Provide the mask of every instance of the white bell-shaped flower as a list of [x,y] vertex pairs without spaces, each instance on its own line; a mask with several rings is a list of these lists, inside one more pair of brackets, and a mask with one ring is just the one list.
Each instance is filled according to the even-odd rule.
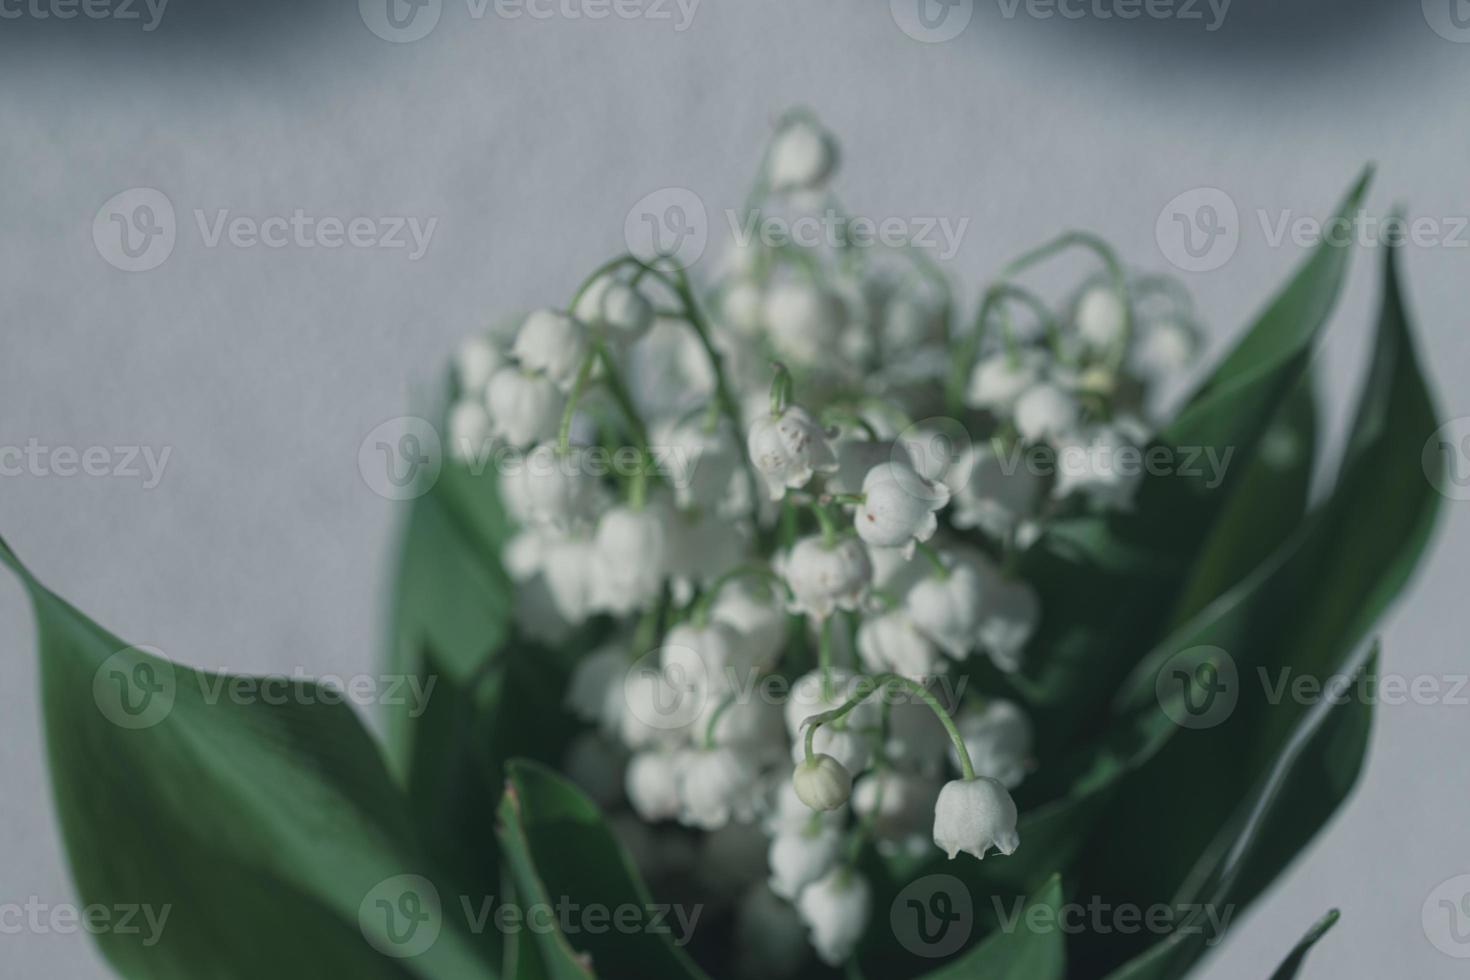
[[610,273],[600,277],[589,286],[578,300],[572,311],[576,319],[601,331],[603,337],[617,346],[627,346],[644,335],[653,324],[655,316],[652,304],[638,289],[617,279]]
[[596,725],[606,734],[611,735],[617,732],[620,723],[624,701],[623,682],[628,666],[627,654],[623,646],[617,642],[604,645],[582,658],[576,665],[571,675],[565,700],[566,708],[577,718]]
[[676,625],[667,632],[662,648],[664,669],[682,673],[701,686],[703,691],[712,698],[751,683],[750,665],[743,662],[744,646],[737,631],[723,622],[712,620],[702,625],[687,622]]
[[854,517],[854,526],[860,538],[872,547],[901,549],[907,558],[912,556],[917,542],[929,541],[937,530],[937,512],[949,503],[950,491],[945,485],[924,479],[913,468],[901,463],[887,462],[874,467],[863,480],[863,503],[858,505]]
[[968,459],[967,481],[956,492],[951,517],[954,526],[961,529],[977,528],[996,538],[1004,538],[1012,532],[1020,521],[1034,513],[1041,495],[1042,479],[1037,468],[1031,465],[1020,446],[1004,455],[991,445],[974,446]]
[[788,900],[794,900],[802,890],[825,874],[835,863],[840,853],[843,838],[839,828],[809,821],[802,829],[778,832],[772,839],[768,854],[770,873],[769,885],[774,893]]
[[547,536],[542,541],[541,571],[556,609],[570,623],[580,623],[592,613],[596,599],[598,575],[594,565],[595,545],[590,538],[575,536],[562,538]]
[[620,718],[619,734],[624,745],[635,751],[646,748],[675,746],[688,743],[696,733],[698,717],[704,706],[704,698],[699,691],[685,684],[681,675],[663,670],[639,669],[627,673],[623,685],[624,707]]
[[912,587],[906,599],[906,608],[918,629],[933,640],[951,657],[962,660],[973,650],[979,639],[978,632],[982,618],[985,578],[979,566],[969,561],[951,560],[947,576],[933,573]]
[[504,352],[485,334],[475,334],[464,340],[454,355],[454,374],[460,395],[469,398],[480,398],[492,375],[506,364]]
[[1020,578],[1008,578],[994,571],[987,579],[981,621],[978,632],[979,641],[999,670],[1013,672],[1019,669],[1025,647],[1038,626],[1041,614],[1040,600],[1032,586]]
[[1016,827],[1018,816],[1015,804],[1005,787],[994,779],[979,777],[972,780],[955,780],[944,785],[935,804],[933,834],[934,843],[952,860],[961,850],[981,859],[993,848],[1005,855],[1013,854],[1020,842]]
[[1004,351],[998,351],[987,355],[978,360],[971,372],[965,396],[965,404],[971,408],[987,410],[1002,416],[1009,416],[1014,410],[1017,401],[1023,394],[1041,381],[1046,358],[1041,351],[1027,350],[1014,354]]
[[737,436],[726,419],[719,418],[713,426],[707,425],[704,417],[671,420],[655,427],[651,433],[651,444],[656,460],[673,485],[676,503],[680,508],[701,507],[713,509],[727,493],[732,477],[740,466],[741,447]]
[[738,750],[726,747],[691,751],[686,758],[680,787],[681,805],[678,817],[681,823],[706,830],[714,830],[725,826],[731,819],[748,820],[753,816],[754,785],[758,772],[748,757]]
[[796,764],[791,781],[797,795],[810,809],[818,811],[831,811],[845,804],[850,796],[852,789],[852,775],[838,760],[828,755],[817,754]]
[[452,459],[464,463],[477,464],[489,457],[487,451],[492,429],[490,416],[482,401],[477,398],[461,398],[454,403],[448,414],[449,453]]
[[775,284],[768,291],[764,299],[763,317],[768,337],[780,356],[794,364],[806,367],[818,366],[831,357],[847,322],[847,310],[840,296],[812,282],[800,280],[792,280]]
[[1161,383],[1179,380],[1189,369],[1198,351],[1199,342],[1194,330],[1184,321],[1175,316],[1150,321],[1144,328],[1132,351],[1132,360],[1136,370],[1146,378]]
[[1123,342],[1127,324],[1127,305],[1116,289],[1109,285],[1095,285],[1085,290],[1078,300],[1074,315],[1074,321],[1078,335],[1085,345],[1093,351],[1104,352],[1112,350]]
[[823,185],[837,167],[837,147],[834,139],[825,129],[809,119],[794,119],[782,126],[774,138],[769,151],[767,176],[772,189],[781,192],[813,190]]
[[918,680],[934,676],[944,669],[944,663],[935,644],[916,627],[912,618],[906,610],[898,608],[877,616],[865,617],[857,634],[857,649],[865,668],[873,673],[890,672]]
[[684,755],[681,751],[655,749],[635,753],[628,763],[625,775],[625,794],[634,811],[645,821],[654,822],[671,819],[678,815],[681,805],[680,781]]
[[567,314],[549,309],[539,309],[528,315],[517,332],[512,348],[512,353],[524,368],[543,373],[564,391],[570,388],[588,351],[588,342],[585,326]]
[[785,645],[788,625],[786,612],[768,591],[762,592],[745,582],[735,582],[722,587],[710,610],[711,620],[725,623],[737,631],[744,650],[741,655],[742,661],[758,667],[770,665],[778,658]]
[[747,447],[751,460],[766,483],[772,500],[782,500],[787,489],[797,489],[805,486],[816,472],[834,472],[838,464],[825,432],[811,415],[798,406],[789,406],[777,417],[764,412],[751,423],[747,439]]
[[849,958],[867,928],[871,912],[871,889],[866,879],[849,867],[835,867],[803,890],[797,900],[798,911],[810,930],[811,940],[821,960],[829,966],[837,967]]
[[501,484],[503,500],[511,514],[525,524],[564,531],[576,527],[589,520],[601,499],[601,485],[587,463],[584,449],[573,447],[563,454],[553,445],[542,443],[520,457],[507,460],[502,473]]
[[1015,403],[1014,418],[1016,428],[1023,438],[1030,442],[1040,442],[1060,438],[1071,432],[1077,426],[1080,410],[1078,402],[1071,394],[1058,385],[1050,382],[1042,382],[1027,389]]
[[596,531],[593,561],[595,580],[595,601],[599,607],[619,615],[624,615],[645,607],[657,599],[666,575],[669,552],[668,525],[669,515],[664,508],[652,504],[638,509],[622,505],[609,508],[600,518]]
[[514,367],[504,367],[493,374],[486,388],[486,398],[493,433],[515,447],[525,447],[551,438],[556,435],[565,402],[564,395],[550,379],[540,373],[530,373]]
[[794,597],[793,611],[803,613],[817,620],[825,619],[836,609],[857,610],[866,599],[871,588],[872,566],[863,544],[855,538],[843,537],[828,545],[819,535],[799,540],[785,558],[783,573]]
[[[1009,790],[1018,786],[1025,777],[1032,751],[1033,733],[1031,724],[1024,711],[1013,702],[1003,699],[988,700],[981,710],[964,712],[955,721],[977,775],[988,777],[999,782]],[[957,755],[950,745],[951,760],[959,768]]]
[[1094,508],[1105,510],[1132,510],[1134,496],[1143,478],[1143,450],[1120,425],[1099,423],[1060,441],[1057,446],[1057,477],[1052,493],[1059,499],[1076,494],[1085,497]]

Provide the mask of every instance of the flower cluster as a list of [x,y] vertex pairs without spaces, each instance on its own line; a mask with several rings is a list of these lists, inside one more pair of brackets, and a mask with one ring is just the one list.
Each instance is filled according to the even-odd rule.
[[[734,894],[735,935],[762,937],[741,947],[746,971],[792,975],[808,946],[828,965],[847,961],[867,926],[872,898],[858,855],[1011,854],[1021,843],[1011,794],[1034,766],[1031,723],[1019,697],[964,691],[974,677],[1019,676],[1044,609],[1016,568],[1057,514],[1130,508],[1137,479],[1107,465],[1044,474],[1023,463],[1030,453],[1084,449],[1089,459],[1145,445],[1158,381],[1183,369],[1198,346],[1187,298],[1169,281],[1128,276],[1103,242],[1074,233],[1022,257],[983,296],[973,325],[960,325],[947,279],[914,251],[751,245],[734,248],[707,294],[671,261],[624,256],[595,271],[562,309],[540,309],[466,342],[455,361],[458,397],[449,414],[450,448],[461,461],[513,449],[499,477],[501,499],[518,529],[503,558],[517,586],[517,626],[528,636],[559,643],[593,620],[601,643],[580,659],[567,695],[569,709],[589,725],[570,750],[565,769],[603,806],[647,875],[707,887],[710,905]],[[800,113],[781,120],[751,200],[757,210],[833,209],[837,143],[815,119]],[[1021,272],[1066,248],[1091,252],[1102,268],[1065,300],[1051,304],[1017,282]]]

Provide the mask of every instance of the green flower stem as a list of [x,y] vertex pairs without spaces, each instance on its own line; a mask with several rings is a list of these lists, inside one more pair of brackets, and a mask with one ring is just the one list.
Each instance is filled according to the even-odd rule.
[[950,571],[943,561],[937,550],[926,542],[916,542],[916,550],[928,560],[935,571],[936,575],[942,580],[948,579]]
[[1115,369],[1121,365],[1133,332],[1132,313],[1131,305],[1127,301],[1128,294],[1125,270],[1113,249],[1101,238],[1088,232],[1074,231],[1064,234],[1020,256],[1006,267],[1002,274],[1008,278],[1029,267],[1069,248],[1080,247],[1093,252],[1103,263],[1118,295],[1123,301],[1125,313],[1124,328],[1118,345],[1111,354],[1109,365]]
[[831,548],[837,540],[838,529],[836,523],[824,504],[819,501],[813,500],[808,503],[809,508],[816,518],[820,527],[824,547]]
[[839,720],[844,717],[865,700],[889,686],[904,688],[925,703],[934,713],[944,727],[955,747],[961,766],[962,775],[965,780],[974,780],[976,776],[970,756],[952,717],[931,692],[921,684],[901,675],[889,673],[865,675],[861,678],[858,692],[836,708],[809,718],[805,739],[805,757],[808,762],[814,757],[813,744],[815,730],[822,725]]
[[[1057,337],[1057,328],[1055,319],[1043,300],[1033,292],[1004,279],[987,287],[972,329],[965,336],[948,381],[947,400],[952,414],[961,410],[965,388],[993,314],[1005,302],[1014,301],[1030,308],[1044,326],[1055,348]],[[1009,356],[1015,358],[1017,350],[1012,332],[1007,321],[1003,325],[1003,341]]]
[[719,721],[724,714],[735,702],[737,692],[731,691],[726,694],[711,714],[704,733],[703,745],[707,749],[712,749],[716,747],[715,740],[715,730]]
[[564,454],[568,451],[570,433],[576,409],[587,383],[594,365],[600,355],[600,343],[594,339],[590,341],[588,349],[582,360],[565,404],[559,426],[557,444],[559,453]]
[[862,430],[870,441],[878,441],[880,437],[875,427],[858,413],[835,408],[830,408],[822,414],[823,422],[829,425],[836,423],[847,423]]
[[779,417],[784,411],[791,398],[793,384],[790,372],[782,362],[773,362],[774,375],[770,391],[770,413],[773,418]]

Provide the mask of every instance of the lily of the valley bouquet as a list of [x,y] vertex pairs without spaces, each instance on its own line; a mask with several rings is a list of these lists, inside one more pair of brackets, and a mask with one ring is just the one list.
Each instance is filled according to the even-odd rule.
[[[169,903],[172,926],[152,945],[113,933],[99,940],[126,977],[702,977],[1163,978],[1184,975],[1317,832],[1351,789],[1367,744],[1372,698],[1282,699],[1259,679],[1282,671],[1370,691],[1377,656],[1362,656],[1373,621],[1400,590],[1430,534],[1440,469],[1434,412],[1417,365],[1390,253],[1372,360],[1345,451],[1321,475],[1310,361],[1346,271],[1347,246],[1326,240],[1211,372],[1197,370],[1198,315],[1178,281],[1134,270],[1098,236],[1070,232],[1023,254],[984,286],[971,316],[951,282],[919,249],[869,247],[832,193],[837,144],[813,117],[796,112],[779,123],[743,217],[751,228],[818,215],[839,232],[828,242],[743,240],[704,278],[669,254],[621,255],[590,273],[561,300],[473,333],[456,354],[448,396],[426,424],[436,453],[413,484],[393,621],[392,670],[430,696],[388,718],[387,763],[357,715],[298,678],[283,699],[207,700],[208,676],[117,641],[44,588],[5,550],[36,601],[58,809],[85,900]],[[1281,958],[1290,977],[1335,912]],[[1342,221],[1356,214],[1366,179],[1341,204]]]

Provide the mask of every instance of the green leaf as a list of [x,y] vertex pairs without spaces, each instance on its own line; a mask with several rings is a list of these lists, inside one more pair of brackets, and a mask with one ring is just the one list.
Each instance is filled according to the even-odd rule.
[[[520,903],[528,916],[533,908],[556,910],[559,903],[574,902],[582,913],[595,908],[605,928],[564,928],[565,918],[558,916],[556,928],[533,930],[546,976],[556,980],[582,980],[593,976],[683,980],[705,976],[677,943],[691,938],[701,906],[676,906],[672,915],[664,916],[654,910],[652,899],[624,850],[606,826],[596,805],[565,779],[539,764],[517,760],[510,763],[497,833],[516,882]],[[621,926],[606,929],[606,923],[623,922]],[[574,925],[588,920],[574,914]]]
[[122,975],[141,978],[310,978],[339,974],[376,978],[475,978],[495,975],[470,937],[439,915],[437,939],[411,959],[383,954],[404,952],[377,901],[392,902],[405,896],[402,875],[439,880],[414,839],[405,801],[386,770],[377,747],[353,711],[312,681],[277,677],[270,688],[251,693],[252,678],[200,672],[125,644],[43,586],[0,541],[0,561],[17,573],[30,596],[37,621],[45,727],[58,816],[79,894],[84,903],[169,909],[160,936],[111,930],[96,937],[104,955]]
[[1062,890],[1060,876],[1053,874],[1040,891],[1031,897],[1011,927],[999,929],[971,950],[938,970],[925,975],[924,980],[968,980],[979,976],[989,980],[1059,980],[1066,975],[1066,950],[1061,921]]
[[1314,925],[1298,943],[1288,957],[1271,976],[1270,980],[1294,980],[1312,947],[1338,922],[1340,915],[1339,910],[1333,909]]

